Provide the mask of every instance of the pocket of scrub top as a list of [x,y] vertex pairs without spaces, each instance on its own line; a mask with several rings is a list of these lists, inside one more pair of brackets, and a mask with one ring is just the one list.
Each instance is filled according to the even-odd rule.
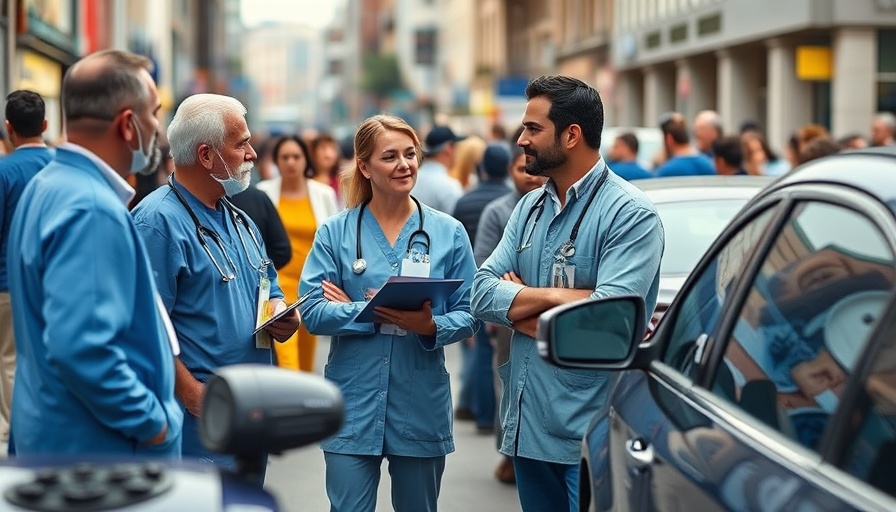
[[442,371],[413,370],[411,384],[406,403],[404,435],[409,439],[425,442],[439,442],[451,439],[451,409],[449,375]]
[[581,440],[587,426],[597,411],[597,406],[586,407],[586,403],[593,402],[592,398],[596,393],[600,393],[605,397],[607,392],[608,384],[608,379],[605,373],[591,370],[575,370],[553,369],[553,385],[548,388],[549,401],[547,406],[543,408],[543,419],[546,432],[554,437]]
[[361,398],[359,395],[359,379],[360,369],[358,365],[343,364],[337,365],[327,364],[324,369],[324,377],[338,386],[343,396],[345,414],[342,427],[336,437],[343,438],[354,438],[356,418],[360,405]]

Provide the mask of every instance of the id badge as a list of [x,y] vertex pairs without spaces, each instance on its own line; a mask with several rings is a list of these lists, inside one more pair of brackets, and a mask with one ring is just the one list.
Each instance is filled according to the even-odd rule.
[[575,281],[575,265],[564,261],[562,262],[556,262],[552,265],[551,286],[555,288],[573,288]]
[[415,262],[405,258],[402,262],[400,276],[426,278],[430,277],[430,262]]
[[[257,300],[256,327],[257,327],[273,316],[273,310],[270,300],[270,288],[271,284],[268,277],[264,276],[260,278],[258,289]],[[260,331],[255,336],[255,347],[259,349],[271,349],[271,339],[269,334],[265,331]]]

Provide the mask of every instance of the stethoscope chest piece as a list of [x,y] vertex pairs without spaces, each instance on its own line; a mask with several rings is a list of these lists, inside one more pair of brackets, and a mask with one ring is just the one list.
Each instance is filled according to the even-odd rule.
[[365,271],[367,267],[366,260],[361,258],[354,260],[351,266],[354,274],[359,275]]

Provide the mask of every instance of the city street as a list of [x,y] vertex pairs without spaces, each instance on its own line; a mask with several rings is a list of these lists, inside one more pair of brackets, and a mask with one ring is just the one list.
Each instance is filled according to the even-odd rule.
[[[520,510],[515,487],[499,483],[491,474],[499,459],[492,436],[478,436],[473,422],[456,422],[455,427],[456,452],[448,454],[439,503],[439,510],[446,512],[516,512]],[[326,512],[329,507],[324,484],[324,465],[322,453],[316,444],[289,453],[281,457],[272,457],[267,473],[266,488],[277,497],[284,512]],[[458,344],[446,347],[446,357],[449,371],[452,377],[452,392],[456,395],[459,385],[460,350]],[[392,511],[389,488],[388,466],[384,462],[377,506],[377,511]],[[317,352],[316,371],[322,373],[328,350],[328,342],[320,341]]]

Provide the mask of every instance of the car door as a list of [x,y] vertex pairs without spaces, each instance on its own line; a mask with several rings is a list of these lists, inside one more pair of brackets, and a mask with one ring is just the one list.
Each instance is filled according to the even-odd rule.
[[609,431],[615,495],[632,496],[628,503],[640,510],[822,510],[893,508],[872,490],[862,488],[836,469],[837,425],[853,412],[839,410],[849,389],[859,387],[860,375],[852,373],[893,294],[896,226],[886,208],[865,195],[828,186],[803,186],[797,191],[779,191],[780,204],[773,209],[752,208],[753,220],[734,223],[708,253],[652,339],[660,356],[644,377],[641,399],[619,403],[614,399]]
[[701,489],[699,471],[686,471],[679,457],[679,438],[676,432],[690,430],[700,424],[709,424],[703,415],[686,405],[686,393],[698,376],[699,364],[694,364],[698,343],[702,351],[710,335],[717,330],[721,316],[721,306],[739,275],[738,269],[747,263],[774,218],[777,207],[775,201],[768,201],[739,218],[726,235],[716,242],[683,289],[651,340],[658,350],[667,346],[666,354],[647,373],[636,371],[623,373],[612,395],[609,414],[602,417],[585,439],[590,453],[593,501],[595,510],[710,510],[718,507],[713,498]]

